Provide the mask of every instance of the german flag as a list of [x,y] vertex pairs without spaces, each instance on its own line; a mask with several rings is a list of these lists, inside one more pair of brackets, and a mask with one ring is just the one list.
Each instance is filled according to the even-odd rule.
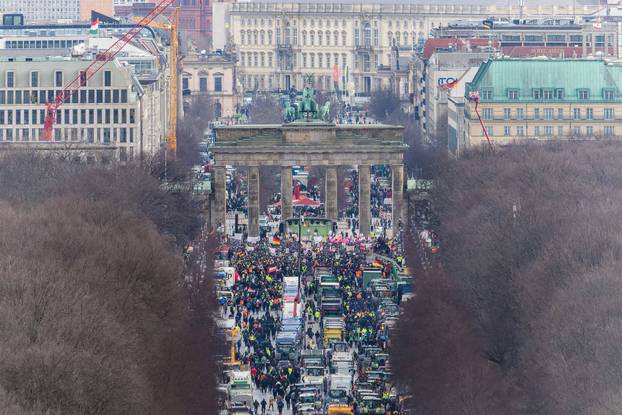
[[374,267],[384,268],[384,264],[378,260],[374,260],[372,264],[373,268]]
[[274,245],[280,245],[281,243],[281,242],[279,238],[275,236],[275,237],[272,238],[272,240],[271,244]]

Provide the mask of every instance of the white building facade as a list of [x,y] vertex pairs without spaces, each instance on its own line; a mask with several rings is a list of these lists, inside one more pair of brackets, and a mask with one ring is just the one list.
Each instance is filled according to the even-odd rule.
[[[215,35],[215,48],[233,45],[238,53],[238,77],[245,90],[288,90],[293,87],[300,90],[303,86],[305,79],[311,78],[317,89],[332,90],[336,85],[339,90],[353,92],[359,96],[369,95],[372,91],[386,86],[377,68],[390,67],[392,47],[396,46],[404,52],[411,51],[426,39],[432,28],[456,19],[473,18],[483,19],[493,15],[498,17],[517,15],[519,11],[518,7],[487,6],[460,4],[455,5],[435,4],[391,4],[297,3],[282,2],[278,3],[214,3],[214,27],[225,27],[226,34]],[[573,12],[571,7],[550,6],[522,10],[525,16],[535,15],[540,16],[553,15],[570,16]]]
[[80,18],[80,0],[0,0],[0,13],[17,13],[24,14],[26,23],[35,23],[57,21],[78,21]]

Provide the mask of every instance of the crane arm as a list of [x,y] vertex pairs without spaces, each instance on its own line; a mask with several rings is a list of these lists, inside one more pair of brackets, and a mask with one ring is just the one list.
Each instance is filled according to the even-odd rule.
[[487,128],[485,126],[483,122],[483,120],[479,112],[478,107],[480,99],[479,98],[479,93],[475,92],[471,92],[469,95],[469,100],[475,102],[475,107],[474,109],[477,116],[483,132],[490,147],[493,147],[492,143],[488,134]]
[[43,141],[52,141],[53,126],[56,120],[57,110],[73,95],[82,87],[98,72],[109,62],[131,41],[140,33],[144,26],[147,26],[169,6],[176,0],[162,0],[154,9],[141,19],[136,26],[131,29],[115,42],[106,50],[97,54],[94,61],[87,67],[79,73],[79,75],[66,85],[53,101],[47,104],[44,128]]

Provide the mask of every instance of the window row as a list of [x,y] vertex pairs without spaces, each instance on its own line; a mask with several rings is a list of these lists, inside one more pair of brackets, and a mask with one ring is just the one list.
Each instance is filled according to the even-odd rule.
[[[53,76],[54,82],[54,86],[62,88],[66,86],[66,81],[69,82],[73,80],[73,78],[69,79],[64,79],[64,71],[54,71]],[[5,72],[5,88],[15,88],[16,84],[16,75],[15,71],[9,70]],[[29,71],[29,86],[32,88],[36,88],[40,87],[40,71]],[[102,76],[103,87],[108,87],[112,86],[112,72],[108,70],[102,72]],[[88,81],[87,73],[84,71],[80,71],[79,74],[80,86],[85,87]]]
[[[589,137],[595,135],[594,128],[593,126],[587,126],[584,128],[580,126],[574,126],[570,129],[559,126],[556,127],[552,126],[533,126],[533,134],[529,134],[525,126],[517,126],[513,128],[512,126],[503,126],[503,136],[508,137],[522,137],[526,136],[541,137],[551,137],[556,136],[561,137],[576,136],[574,137],[583,136]],[[615,126],[603,126],[602,135],[608,137],[615,136]],[[486,130],[489,136],[495,136],[495,131],[492,126],[487,126]]]
[[269,52],[268,53],[262,52],[240,52],[240,66],[257,67],[267,67],[271,68],[274,64],[273,59],[273,53]]
[[[526,119],[541,120],[566,120],[570,119],[575,120],[615,120],[615,112],[614,108],[604,108],[595,118],[595,112],[593,108],[572,108],[571,118],[565,116],[564,108],[534,108],[530,114],[526,114],[525,108],[503,108],[503,120],[522,120]],[[484,108],[482,111],[482,117],[486,120],[494,120],[494,114],[493,108]]]
[[347,59],[346,54],[341,54],[341,66],[339,60],[339,54],[335,53],[331,55],[329,52],[324,54],[320,53],[302,53],[302,57],[301,68],[324,68],[331,69],[335,64],[339,67],[343,67],[347,64]]
[[[123,104],[128,102],[128,89],[83,89],[70,96],[67,91],[65,102],[73,104],[89,104],[104,103]],[[6,104],[10,105],[17,104],[15,105],[43,104],[54,101],[56,97],[62,95],[62,90],[0,90],[0,105]]]
[[[522,94],[520,89],[508,89],[506,95],[509,100],[518,100],[524,98],[538,100],[562,100],[567,98],[564,88],[535,88],[531,90],[530,95]],[[576,98],[579,100],[588,100],[595,97],[590,97],[590,90],[586,88],[579,88],[575,90],[575,94],[572,98]],[[611,101],[615,99],[615,89],[603,88],[600,97],[604,100]],[[492,89],[484,89],[481,94],[481,98],[484,100],[488,100],[492,99],[493,95]]]
[[[136,122],[135,109],[119,109],[87,109],[71,109],[65,109],[56,111],[56,125],[99,124],[133,124]],[[45,120],[45,110],[0,110],[0,125],[21,125],[44,124]]]
[[48,40],[7,40],[5,48],[10,49],[47,49],[49,48],[60,49],[70,48],[86,41],[82,40],[74,39],[76,40],[66,40],[50,39]]
[[[133,128],[68,128],[64,129],[54,129],[54,141],[74,141],[74,142],[114,144],[119,143],[134,143],[135,132]],[[32,128],[0,128],[0,141],[18,142],[39,141],[43,134],[42,129]]]

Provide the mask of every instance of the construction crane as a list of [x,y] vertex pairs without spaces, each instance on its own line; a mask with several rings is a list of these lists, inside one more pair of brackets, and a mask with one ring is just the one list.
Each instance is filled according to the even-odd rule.
[[[169,24],[152,21],[146,25],[148,26],[170,31],[169,65],[170,73],[170,83],[169,87],[170,95],[169,99],[170,111],[170,125],[168,139],[168,146],[169,154],[174,158],[176,154],[177,142],[176,132],[177,124],[178,94],[178,28],[179,22],[180,8],[178,5],[171,14],[169,18]],[[140,17],[134,17],[134,20],[139,21],[138,25],[143,24],[139,22]]]
[[480,101],[479,91],[471,91],[469,94],[468,98],[470,102],[474,102],[475,103],[475,107],[474,109],[477,116],[483,132],[490,147],[492,148],[493,146],[489,136],[488,133],[487,129],[484,124],[481,116],[478,109],[478,105]]
[[60,107],[83,87],[86,86],[88,80],[101,70],[108,62],[112,61],[119,52],[141,32],[143,28],[153,21],[156,17],[163,13],[175,0],[162,0],[159,4],[140,20],[136,26],[131,29],[116,41],[111,47],[104,51],[96,54],[95,59],[89,66],[79,72],[78,76],[66,85],[53,101],[46,104],[46,114],[42,141],[51,141],[52,139],[57,113]]

